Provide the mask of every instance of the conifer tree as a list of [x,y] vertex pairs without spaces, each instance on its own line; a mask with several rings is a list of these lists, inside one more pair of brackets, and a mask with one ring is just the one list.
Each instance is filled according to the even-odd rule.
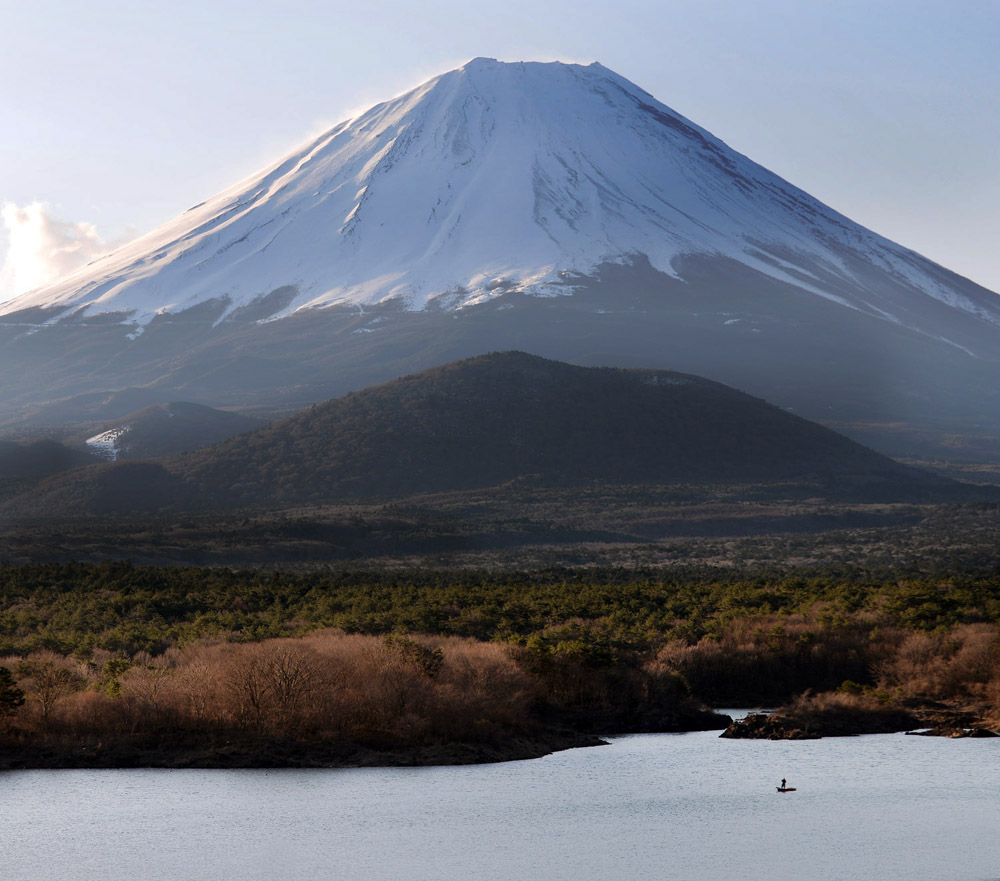
[[11,715],[25,702],[24,692],[18,688],[11,672],[7,667],[0,665],[0,717]]

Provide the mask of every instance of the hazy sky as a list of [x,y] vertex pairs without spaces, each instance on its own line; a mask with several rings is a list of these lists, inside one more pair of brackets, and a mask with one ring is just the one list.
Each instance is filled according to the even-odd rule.
[[496,3],[438,0],[374,2],[189,0],[0,0],[0,299],[47,279],[130,235],[145,232],[271,161],[300,142],[362,108],[480,55],[507,60],[601,61],[747,155],[855,220],[997,291],[1000,286],[1000,0],[925,2],[918,0],[719,0],[640,2],[636,0],[506,0]]

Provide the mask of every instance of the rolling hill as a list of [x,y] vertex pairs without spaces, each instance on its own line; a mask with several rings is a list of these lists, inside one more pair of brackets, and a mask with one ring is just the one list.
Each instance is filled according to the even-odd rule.
[[192,510],[277,509],[344,502],[399,499],[415,495],[498,487],[524,479],[566,490],[566,504],[589,486],[601,484],[685,485],[780,484],[788,493],[846,499],[937,500],[964,498],[976,490],[908,468],[825,428],[719,383],[672,371],[580,367],[508,351],[451,363],[338,398],[207,448],[158,462],[124,462],[83,469],[45,480],[31,494],[8,504],[8,512],[50,516]]

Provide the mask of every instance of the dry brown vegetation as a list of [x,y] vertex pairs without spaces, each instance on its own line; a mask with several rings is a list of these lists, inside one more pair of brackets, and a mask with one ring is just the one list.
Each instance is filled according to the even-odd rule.
[[900,711],[918,713],[937,727],[1000,722],[1000,605],[993,576],[939,578],[797,577],[668,578],[654,571],[556,569],[530,573],[450,572],[258,573],[216,569],[154,569],[111,563],[0,568],[0,709],[0,767],[88,764],[308,765],[469,761],[536,755],[606,732],[687,730],[719,724],[701,715],[689,695],[718,706],[785,706],[802,732],[877,730],[901,723]]
[[992,624],[977,623],[959,626],[947,632],[917,632],[907,635],[893,656],[878,667],[877,673],[880,686],[887,691],[910,699],[943,701],[954,700],[985,704],[989,707],[993,718],[1000,721],[1000,628]]
[[[1000,728],[1000,627],[983,622],[927,632],[872,628],[864,641],[856,628],[848,628],[839,638],[818,642],[806,651],[805,667],[819,659],[862,660],[867,669],[862,677],[846,679],[837,688],[815,694],[808,688],[770,716],[751,717],[736,736],[783,738],[895,731],[927,726],[949,733],[972,727]],[[769,649],[761,646],[764,627],[750,628],[751,633],[740,642],[730,633],[728,641],[679,649],[670,645],[661,653],[691,676],[721,676],[728,666],[731,676],[753,675],[773,664],[782,670],[795,665],[787,633],[775,634]],[[800,646],[809,644],[816,637],[805,622],[800,622]],[[778,663],[783,656],[786,667]]]
[[[459,744],[489,747],[491,751],[463,755],[464,760],[502,757],[512,741],[521,755],[526,739],[537,741],[528,754],[587,741],[574,733],[553,739],[553,721],[567,726],[583,718],[607,718],[624,709],[654,719],[657,725],[676,722],[690,702],[676,675],[655,665],[631,670],[587,669],[589,659],[455,637],[366,636],[327,630],[298,639],[272,639],[250,645],[210,641],[127,659],[97,649],[86,663],[45,651],[2,661],[28,700],[6,718],[0,732],[0,765],[63,764],[337,764],[367,762],[366,752],[404,751]],[[437,754],[438,762],[455,757]]]
[[879,625],[873,612],[833,622],[822,613],[774,615],[734,619],[717,634],[690,644],[674,639],[657,654],[660,662],[682,674],[695,694],[717,705],[743,702],[764,705],[783,700],[790,694],[809,694],[815,710],[861,708],[874,701],[883,705],[894,702],[905,704],[940,702],[977,704],[1000,720],[1000,626],[988,623],[972,623],[929,631]]
[[276,639],[254,644],[206,642],[128,661],[99,652],[86,664],[45,652],[6,661],[28,701],[7,724],[7,740],[53,747],[70,741],[83,745],[154,736],[201,740],[208,747],[240,740],[270,738],[315,743],[356,743],[377,749],[443,739],[476,742],[530,730],[531,722],[527,710],[533,684],[502,647],[458,639],[426,641],[397,637],[384,639],[326,631],[302,639]]

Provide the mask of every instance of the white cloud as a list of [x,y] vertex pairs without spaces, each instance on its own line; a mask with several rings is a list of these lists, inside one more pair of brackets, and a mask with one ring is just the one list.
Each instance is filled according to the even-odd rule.
[[120,245],[120,241],[109,242],[102,240],[95,226],[87,221],[75,222],[63,221],[52,216],[49,204],[36,201],[22,206],[10,202],[4,203],[1,214],[7,242],[7,248],[0,271],[0,301],[51,283]]

